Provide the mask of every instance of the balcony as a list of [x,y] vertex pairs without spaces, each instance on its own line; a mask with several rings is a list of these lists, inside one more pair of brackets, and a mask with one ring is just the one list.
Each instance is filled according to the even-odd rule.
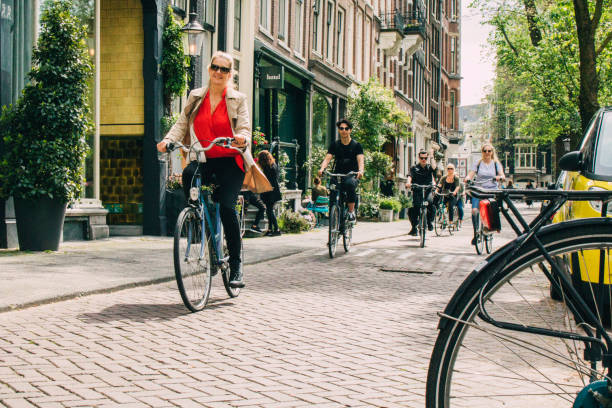
[[426,35],[426,22],[424,14],[420,12],[420,9],[414,9],[405,13],[395,12],[380,15],[380,46],[384,51],[386,55],[398,55],[401,47],[409,55],[413,54],[422,43]]
[[459,130],[447,130],[446,133],[448,140],[450,144],[461,144],[464,138],[463,133],[463,131]]

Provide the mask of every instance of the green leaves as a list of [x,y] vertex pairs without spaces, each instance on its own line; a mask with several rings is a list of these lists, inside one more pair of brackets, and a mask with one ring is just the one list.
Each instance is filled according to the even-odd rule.
[[168,5],[166,22],[162,36],[163,46],[161,67],[164,84],[164,95],[167,113],[170,108],[169,104],[172,99],[183,94],[187,87],[187,58],[184,54],[181,28],[174,16],[172,8]]
[[42,197],[60,198],[67,202],[77,199],[83,186],[83,166],[88,147],[84,137],[93,129],[89,117],[88,94],[88,81],[93,71],[85,46],[86,30],[70,12],[72,5],[70,1],[55,0],[47,3],[41,18],[41,30],[38,42],[33,52],[33,67],[29,74],[31,81],[24,89],[20,98],[15,104],[4,110],[0,119],[0,197],[12,196],[31,200]]

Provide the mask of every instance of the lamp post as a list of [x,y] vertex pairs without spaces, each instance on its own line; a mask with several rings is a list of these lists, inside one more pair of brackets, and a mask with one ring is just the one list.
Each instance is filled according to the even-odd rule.
[[194,88],[194,58],[200,55],[205,31],[201,24],[196,20],[197,14],[194,12],[189,12],[189,22],[183,26],[181,30],[186,38],[186,53],[189,57],[189,88],[190,90]]
[[568,137],[567,137],[562,140],[565,151],[565,152],[569,152],[571,147],[571,139]]

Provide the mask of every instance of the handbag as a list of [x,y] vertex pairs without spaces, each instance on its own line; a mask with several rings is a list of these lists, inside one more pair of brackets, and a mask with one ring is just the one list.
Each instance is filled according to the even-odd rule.
[[253,165],[246,171],[245,175],[242,188],[250,191],[254,193],[263,193],[268,192],[274,190],[271,184],[261,169],[257,165]]

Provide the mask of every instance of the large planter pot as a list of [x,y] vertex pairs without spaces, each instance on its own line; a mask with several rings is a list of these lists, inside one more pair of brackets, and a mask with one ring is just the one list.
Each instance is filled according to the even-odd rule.
[[23,251],[27,250],[32,251],[58,250],[61,238],[67,204],[66,202],[57,199],[43,198],[32,200],[26,200],[14,198],[19,248]]
[[402,208],[399,213],[399,219],[406,219],[407,217],[408,212],[408,208]]
[[379,209],[379,217],[380,221],[385,222],[392,222],[393,220],[393,210],[391,209]]
[[167,231],[167,235],[171,236],[174,235],[175,226],[179,213],[185,208],[186,204],[186,198],[184,193],[182,189],[176,190],[166,190],[166,209]]

